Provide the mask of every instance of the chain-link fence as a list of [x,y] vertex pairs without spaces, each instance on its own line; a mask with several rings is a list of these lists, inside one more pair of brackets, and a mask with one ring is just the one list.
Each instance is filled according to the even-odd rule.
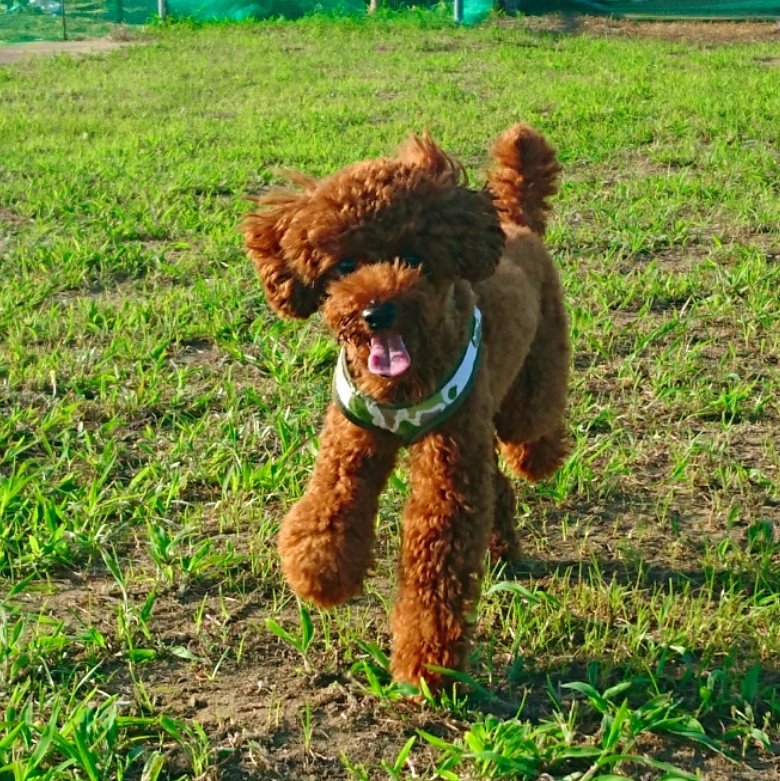
[[118,26],[146,24],[158,13],[157,0],[0,0],[0,44],[25,42],[39,40],[76,39],[105,36],[115,31]]
[[[215,21],[278,18],[293,19],[315,13],[358,15],[380,7],[398,10],[412,6],[431,7],[440,5],[443,0],[0,0],[0,44],[40,40],[75,39],[108,35],[119,26],[145,24],[157,17],[166,15],[177,18],[189,18],[199,21]],[[467,23],[476,23],[485,17],[493,7],[494,0],[448,0],[454,14]]]
[[[201,21],[260,19],[275,17],[296,18],[317,12],[352,14],[364,13],[372,7],[403,8],[413,4],[418,7],[438,5],[442,0],[0,0],[0,45],[40,40],[77,39],[106,36],[116,31],[118,26],[146,24],[160,14]],[[495,6],[508,13],[535,14],[557,12],[623,17],[780,19],[780,0],[449,0],[456,19],[472,24],[480,22]]]
[[157,0],[0,0],[0,45],[41,40],[74,39],[105,36],[115,31],[118,26],[147,24],[162,12],[174,16],[197,19],[201,21],[254,18],[261,19],[276,16],[295,18],[318,11],[356,13],[366,11],[367,0],[292,0],[169,0],[160,10]]

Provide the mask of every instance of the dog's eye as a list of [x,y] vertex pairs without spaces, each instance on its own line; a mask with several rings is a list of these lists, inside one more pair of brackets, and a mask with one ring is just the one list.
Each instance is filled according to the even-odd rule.
[[417,255],[413,253],[405,253],[400,256],[400,259],[407,265],[413,268],[419,267],[422,263],[422,259]]
[[345,276],[355,271],[358,265],[354,259],[350,258],[344,258],[335,265],[335,269],[339,276]]

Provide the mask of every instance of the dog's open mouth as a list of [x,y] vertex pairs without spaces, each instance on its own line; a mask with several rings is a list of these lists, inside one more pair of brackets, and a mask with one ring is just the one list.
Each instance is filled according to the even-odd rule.
[[370,352],[368,360],[368,368],[371,373],[381,376],[391,378],[397,377],[404,373],[411,365],[411,359],[402,338],[398,333],[390,332],[382,332],[372,336],[370,343]]

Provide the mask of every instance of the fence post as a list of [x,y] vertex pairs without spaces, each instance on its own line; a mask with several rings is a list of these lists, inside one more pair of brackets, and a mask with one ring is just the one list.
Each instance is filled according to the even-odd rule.
[[66,0],[61,0],[62,21],[63,31],[63,40],[67,42],[67,33],[66,10]]
[[461,24],[463,20],[463,0],[454,0],[454,22],[457,24]]
[[158,0],[158,15],[160,19],[165,19],[167,16],[167,0]]

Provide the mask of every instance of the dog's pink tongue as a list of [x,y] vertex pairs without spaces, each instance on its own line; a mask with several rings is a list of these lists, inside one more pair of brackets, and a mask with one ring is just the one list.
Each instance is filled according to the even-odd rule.
[[402,338],[398,333],[373,335],[370,344],[370,353],[368,361],[368,370],[374,374],[391,378],[399,376],[411,366],[411,360]]

